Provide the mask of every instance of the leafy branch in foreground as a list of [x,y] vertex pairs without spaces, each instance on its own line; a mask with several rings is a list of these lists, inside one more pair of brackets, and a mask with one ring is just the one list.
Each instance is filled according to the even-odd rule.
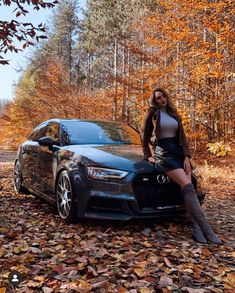
[[[9,51],[17,53],[21,51],[29,46],[35,44],[31,41],[36,38],[36,42],[47,37],[42,33],[45,33],[45,27],[42,23],[36,26],[29,22],[20,22],[15,19],[10,20],[11,21],[0,20],[0,64],[3,65],[9,64],[8,60],[5,60],[2,55],[7,53]],[[41,8],[53,8],[59,1],[54,1],[30,0],[4,0],[0,2],[0,6],[4,5],[7,6],[15,5],[16,7],[13,12],[16,13],[14,18],[17,18],[22,15],[25,16],[30,12],[25,8],[25,4],[32,5],[35,10],[39,10]],[[22,49],[17,48],[14,42],[16,41],[23,42]]]

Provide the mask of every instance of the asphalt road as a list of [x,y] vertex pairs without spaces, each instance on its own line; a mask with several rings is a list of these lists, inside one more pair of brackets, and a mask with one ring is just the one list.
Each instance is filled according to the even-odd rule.
[[14,151],[10,151],[0,150],[0,162],[14,162],[14,161],[16,157],[16,152]]

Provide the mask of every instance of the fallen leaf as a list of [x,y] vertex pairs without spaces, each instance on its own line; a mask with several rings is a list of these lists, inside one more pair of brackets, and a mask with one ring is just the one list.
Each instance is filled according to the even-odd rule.
[[140,288],[139,291],[141,293],[151,293],[152,291],[152,289],[145,287],[147,288]]
[[200,269],[195,269],[193,273],[193,277],[196,279],[200,279],[201,278],[201,274],[202,270]]
[[160,278],[160,280],[158,284],[160,288],[162,288],[166,287],[171,286],[173,285],[173,281],[170,277],[166,275],[162,275]]
[[45,278],[46,277],[40,276],[35,276],[34,279],[36,281],[43,282]]
[[164,257],[164,260],[167,266],[171,268],[172,266],[172,265],[168,258],[166,257]]
[[171,293],[173,291],[171,290],[166,288],[162,288],[162,293]]
[[168,231],[172,233],[173,234],[177,233],[178,229],[177,225],[173,224],[170,224],[169,229],[168,227]]
[[148,237],[150,235],[151,231],[151,229],[147,228],[145,228],[141,233],[146,236]]
[[33,247],[30,248],[32,249],[30,249],[32,253],[38,254],[41,253],[41,250],[37,248]]
[[230,285],[235,287],[235,274],[229,273],[228,272],[227,276],[226,276],[229,283],[230,284],[232,284]]
[[152,245],[152,244],[147,241],[145,241],[144,240],[143,245],[148,248],[153,246]]
[[[152,276],[146,276],[144,280],[147,282],[152,283],[156,282],[157,280],[157,278]],[[152,273],[152,270],[151,271]]]
[[54,290],[48,287],[42,287],[43,292],[46,293],[52,293],[53,291]]
[[29,287],[31,287],[36,288],[40,286],[40,282],[36,282],[31,280],[27,283],[25,284]]
[[63,250],[64,248],[64,246],[62,245],[59,245],[55,246],[55,249],[58,250]]
[[143,268],[135,268],[134,271],[134,273],[140,277],[142,277],[146,276],[146,270]]
[[92,288],[91,284],[85,280],[81,280],[83,279],[79,280],[78,290],[79,288],[79,290],[83,290],[84,293],[89,292]]
[[11,270],[16,271],[18,271],[23,274],[28,274],[30,270],[28,268],[23,265],[19,265],[17,266],[13,266],[12,265]]
[[88,273],[90,273],[93,277],[94,275],[94,277],[98,275],[96,271],[93,267],[89,266],[87,267]]
[[77,275],[78,271],[79,270],[71,270],[68,275],[67,277],[70,279]]
[[0,248],[0,257],[1,257],[6,253],[5,249]]
[[202,249],[202,254],[207,257],[212,255],[211,251],[206,247],[205,247],[203,248]]
[[203,293],[206,291],[203,289],[197,289],[186,287],[185,287],[188,292],[191,293]]
[[118,293],[128,293],[128,290],[127,289],[123,287],[119,287],[118,289]]
[[134,240],[133,237],[129,237],[123,236],[121,238],[124,243],[124,246],[127,246],[132,245]]
[[106,280],[104,280],[96,282],[97,283],[92,283],[91,285],[93,289],[97,288],[101,288],[105,287],[108,283],[108,279]]

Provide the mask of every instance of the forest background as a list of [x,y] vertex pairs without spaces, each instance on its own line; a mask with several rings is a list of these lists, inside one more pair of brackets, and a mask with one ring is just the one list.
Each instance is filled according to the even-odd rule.
[[65,0],[56,5],[46,39],[38,45],[16,87],[14,100],[0,105],[0,147],[6,149],[15,149],[29,134],[36,125],[49,118],[73,118],[124,121],[139,130],[145,112],[148,107],[148,101],[152,90],[157,86],[166,88],[172,97],[181,114],[194,153],[199,154],[207,149],[218,156],[234,155],[234,139],[235,135],[234,120],[235,106],[234,83],[235,76],[234,5],[233,0],[132,0],[128,1],[120,0],[88,0],[86,8],[80,17],[78,0]]

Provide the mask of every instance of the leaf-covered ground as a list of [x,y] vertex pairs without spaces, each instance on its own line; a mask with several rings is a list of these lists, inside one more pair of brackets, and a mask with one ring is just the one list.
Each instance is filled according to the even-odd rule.
[[[198,244],[191,239],[190,231],[182,219],[175,219],[152,221],[133,221],[125,223],[121,222],[88,221],[68,226],[63,223],[52,206],[31,195],[20,195],[15,193],[12,186],[12,162],[0,162],[0,292],[102,292],[135,293],[164,292],[200,292],[235,292],[234,285],[235,278],[234,261],[235,256],[234,247],[234,218],[235,212],[234,201],[235,189],[234,175],[229,167],[215,167],[204,164],[200,167],[208,193],[204,208],[216,232],[224,242],[222,246]],[[19,287],[14,289],[8,284],[8,274],[15,270],[21,272],[23,276],[23,281]]]

